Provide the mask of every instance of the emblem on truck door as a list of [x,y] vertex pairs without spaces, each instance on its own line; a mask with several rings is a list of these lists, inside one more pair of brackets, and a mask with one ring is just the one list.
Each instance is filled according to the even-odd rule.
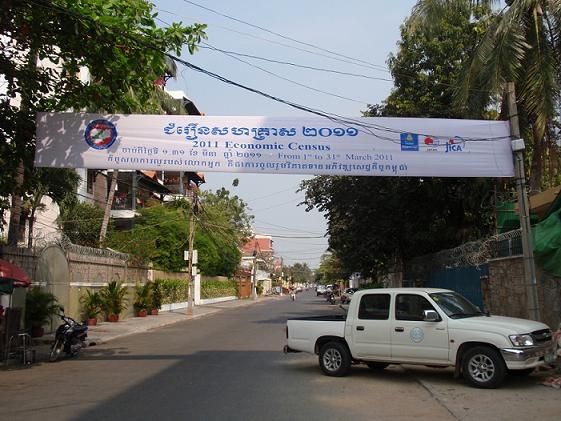
[[410,330],[410,337],[413,343],[419,343],[423,341],[424,337],[424,333],[422,329],[417,327],[414,328]]

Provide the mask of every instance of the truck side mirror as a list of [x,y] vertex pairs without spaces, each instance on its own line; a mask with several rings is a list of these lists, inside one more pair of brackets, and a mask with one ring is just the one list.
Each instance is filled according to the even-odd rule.
[[440,318],[438,314],[435,310],[424,310],[423,313],[424,319],[422,320],[430,322],[435,322],[440,320]]

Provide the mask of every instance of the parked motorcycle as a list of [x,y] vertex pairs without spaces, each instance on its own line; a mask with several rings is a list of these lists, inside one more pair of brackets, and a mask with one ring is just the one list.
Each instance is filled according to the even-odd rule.
[[61,313],[59,315],[63,322],[57,329],[55,335],[55,341],[52,345],[49,360],[51,362],[57,361],[63,351],[64,351],[67,356],[77,356],[82,348],[86,347],[85,339],[87,338],[87,325],[79,323],[64,314],[64,308],[60,307]]
[[331,304],[335,304],[335,296],[334,292],[330,291],[332,292],[328,292],[327,295],[326,300]]

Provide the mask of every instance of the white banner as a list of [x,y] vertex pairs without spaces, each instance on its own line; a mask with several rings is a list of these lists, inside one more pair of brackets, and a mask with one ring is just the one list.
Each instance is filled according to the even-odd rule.
[[342,119],[338,122],[319,117],[230,117],[159,115],[106,115],[63,113],[39,113],[37,117],[37,142],[35,166],[111,169],[164,170],[183,171],[333,175],[476,177],[512,177],[514,173],[508,122],[468,120],[396,118],[374,118]]

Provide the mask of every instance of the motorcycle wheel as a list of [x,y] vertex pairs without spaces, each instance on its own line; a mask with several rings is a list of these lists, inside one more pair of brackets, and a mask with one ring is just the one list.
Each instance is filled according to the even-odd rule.
[[49,357],[49,362],[56,362],[62,352],[64,344],[62,340],[58,339],[57,338],[51,349],[51,351]]
[[[77,338],[73,338],[72,340],[68,354],[72,357],[76,357],[79,354],[81,346],[80,342]],[[80,346],[76,346],[79,345],[80,343]]]

